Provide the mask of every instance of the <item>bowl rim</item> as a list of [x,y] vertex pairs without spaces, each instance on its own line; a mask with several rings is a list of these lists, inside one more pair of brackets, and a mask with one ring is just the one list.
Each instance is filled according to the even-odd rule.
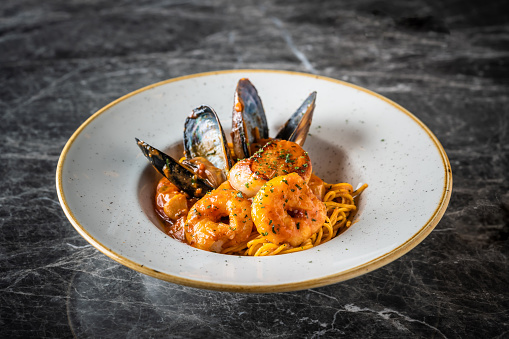
[[[261,69],[234,69],[198,73],[172,78],[149,85],[124,95],[101,108],[84,121],[72,135],[66,143],[59,158],[56,170],[56,190],[62,208],[66,216],[78,233],[99,251],[121,264],[141,273],[166,281],[182,285],[198,288],[232,292],[255,293],[282,292],[300,290],[332,284],[347,280],[369,272],[381,267],[401,257],[422,242],[436,226],[443,216],[449,203],[452,191],[452,172],[450,163],[444,148],[436,137],[426,125],[406,109],[389,99],[377,93],[362,87],[340,80],[324,76],[293,71]],[[372,260],[346,270],[329,275],[308,280],[275,285],[253,284],[229,284],[201,281],[184,278],[152,269],[126,258],[103,245],[87,232],[85,228],[77,220],[67,202],[63,190],[63,168],[67,155],[75,140],[90,123],[112,107],[127,99],[140,93],[169,83],[195,78],[234,73],[248,73],[263,73],[282,74],[309,77],[347,86],[371,95],[389,104],[409,117],[423,129],[434,144],[440,155],[445,173],[442,194],[437,207],[425,224],[411,237],[394,249]]]

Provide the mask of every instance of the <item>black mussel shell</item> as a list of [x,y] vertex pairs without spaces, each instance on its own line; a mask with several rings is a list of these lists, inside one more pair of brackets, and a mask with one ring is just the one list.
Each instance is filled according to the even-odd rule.
[[297,110],[290,118],[280,130],[276,136],[277,139],[281,139],[295,142],[301,146],[303,145],[307,136],[311,125],[313,114],[315,107],[316,98],[317,92],[312,92],[306,99],[303,103]]
[[202,157],[206,159],[216,167],[226,172],[233,166],[225,134],[215,111],[211,108],[207,106],[201,106],[194,109],[185,122],[184,129],[184,144],[185,154],[187,159]]
[[233,145],[235,156],[239,159],[247,158],[251,156],[250,147],[257,139],[264,139],[268,138],[268,126],[263,106],[256,89],[248,79],[244,78],[239,80],[235,93],[233,113],[232,114],[232,133]]
[[188,169],[168,155],[151,146],[143,141],[135,138],[140,149],[156,170],[164,176],[171,182],[192,197],[202,197],[209,191],[213,189],[206,181],[196,176],[194,172]]

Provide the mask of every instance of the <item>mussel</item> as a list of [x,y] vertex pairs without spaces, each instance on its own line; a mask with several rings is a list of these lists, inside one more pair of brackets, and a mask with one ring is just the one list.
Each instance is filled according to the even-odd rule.
[[197,176],[192,170],[181,164],[168,155],[142,141],[137,138],[135,138],[139,147],[145,156],[151,163],[155,169],[174,184],[192,197],[201,197],[214,188],[203,179]]
[[180,163],[171,157],[146,143],[136,139],[138,145],[144,154],[156,169],[173,183],[191,196],[200,197],[218,186],[226,180],[227,173],[232,166],[232,162],[225,134],[215,111],[206,105],[194,109],[186,120],[184,130],[184,141],[185,159]]
[[316,91],[311,93],[308,97],[298,109],[282,127],[276,135],[276,139],[281,139],[295,142],[302,147],[308,134],[312,119],[315,107],[316,97]]
[[255,141],[268,138],[268,127],[264,110],[261,100],[256,89],[248,79],[243,78],[239,80],[235,93],[234,100],[234,105],[232,115],[232,131],[233,149],[237,159],[247,158],[251,156],[251,146]]
[[[217,187],[227,179],[227,173],[233,165],[230,149],[223,129],[216,113],[213,109],[207,106],[201,106],[194,109],[191,114],[187,117],[184,128],[184,141],[185,159],[180,162],[142,141],[136,138],[137,143],[143,153],[155,168],[164,176],[181,189],[191,196],[201,197],[211,190]],[[233,150],[236,160],[250,157],[254,152],[256,143],[260,148],[269,138],[268,127],[264,109],[260,98],[256,89],[248,79],[244,78],[239,80],[235,93],[232,117],[232,135]],[[316,92],[312,92],[309,96],[279,131],[276,138],[288,140],[303,145],[310,127],[316,100]]]
[[182,163],[192,168],[194,172],[201,176],[206,178],[213,187],[217,187],[226,180],[228,172],[233,165],[225,134],[215,110],[207,106],[200,106],[192,111],[186,120],[184,130],[184,141],[185,159]]

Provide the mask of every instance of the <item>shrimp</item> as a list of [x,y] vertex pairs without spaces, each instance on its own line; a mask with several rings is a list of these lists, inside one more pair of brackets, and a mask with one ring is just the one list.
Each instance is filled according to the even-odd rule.
[[275,244],[288,243],[294,247],[299,246],[319,230],[326,218],[326,209],[323,203],[318,199],[305,182],[303,178],[296,173],[292,173],[285,176],[279,176],[267,182],[259,191],[253,199],[251,215],[256,227],[257,231],[269,241]]
[[181,217],[187,215],[188,211],[188,207],[186,195],[175,185],[170,182],[167,178],[163,177],[159,182],[156,189],[156,208],[158,212],[165,220],[176,221]]
[[236,163],[229,172],[228,180],[233,188],[241,192],[248,198],[255,196],[262,186],[275,177],[292,173],[296,173],[302,177],[306,183],[309,181],[312,171],[312,167],[310,159],[306,151],[300,146],[294,142],[283,140],[273,140],[268,142],[250,158],[244,159]]
[[248,239],[253,229],[253,223],[250,214],[251,206],[251,202],[243,196],[240,192],[233,190],[227,180],[224,183],[201,199],[192,207],[189,213],[184,227],[186,240],[191,246],[208,251],[220,252],[225,248],[236,245]]
[[166,178],[164,176],[158,183],[156,190],[156,195],[155,200],[156,206],[156,210],[165,222],[163,226],[166,233],[178,240],[185,242],[184,235],[184,230],[183,226],[185,222],[188,213],[189,207],[193,205],[196,201],[194,198],[188,199],[187,195],[183,192]]

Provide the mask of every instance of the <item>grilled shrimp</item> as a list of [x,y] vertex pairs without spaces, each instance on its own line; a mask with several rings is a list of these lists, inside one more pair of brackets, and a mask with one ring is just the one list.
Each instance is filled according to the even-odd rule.
[[272,179],[279,176],[291,173],[296,173],[301,176],[306,184],[309,180],[312,172],[312,167],[310,159],[306,151],[300,146],[294,142],[283,140],[273,140],[266,143],[265,146],[258,151],[251,157],[240,161],[235,164],[230,171],[228,176],[228,180],[233,188],[242,192],[245,196],[250,197],[255,196],[262,186]]
[[326,217],[326,209],[323,203],[315,196],[302,177],[295,173],[277,177],[267,182],[259,191],[253,199],[251,215],[258,232],[274,244],[288,243],[295,248],[300,245],[318,231],[324,222]]
[[251,207],[251,202],[240,193],[232,189],[231,185],[227,181],[198,201],[191,209],[188,215],[185,227],[185,237],[188,243],[192,246],[201,249],[216,252],[221,252],[223,248],[230,247],[247,240],[251,233],[253,228],[253,224],[250,213]]

